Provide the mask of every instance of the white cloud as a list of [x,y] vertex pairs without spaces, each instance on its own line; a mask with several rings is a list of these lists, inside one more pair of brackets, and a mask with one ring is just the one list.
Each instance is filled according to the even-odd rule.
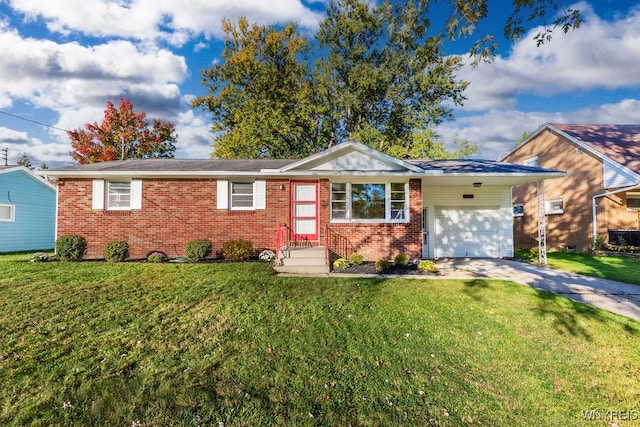
[[479,146],[479,152],[474,157],[493,159],[497,159],[508,153],[516,144],[524,133],[531,133],[545,123],[603,123],[624,124],[640,122],[640,100],[632,99],[625,99],[615,103],[604,104],[596,108],[586,108],[568,112],[524,112],[516,110],[493,110],[460,118],[455,121],[443,124],[437,129],[446,143],[465,140]]
[[218,36],[222,34],[220,24],[224,17],[234,20],[241,16],[246,16],[250,22],[264,23],[280,23],[294,21],[306,28],[316,28],[323,15],[308,8],[299,0],[215,0],[183,0],[178,2],[174,0],[131,0],[126,2],[107,0],[60,0],[44,2],[40,0],[11,0],[11,6],[33,20],[40,18],[44,19],[50,31],[62,34],[77,32],[96,37],[114,37],[138,40],[164,39],[178,47],[193,35],[202,34],[209,36]]
[[552,41],[538,47],[532,38],[540,29],[533,29],[515,45],[507,57],[497,56],[492,64],[480,64],[477,69],[467,66],[457,74],[459,78],[472,82],[466,93],[468,98],[464,107],[465,111],[512,107],[516,106],[516,96],[523,92],[540,95],[549,95],[574,91],[585,91],[598,88],[611,89],[640,87],[640,7],[633,8],[629,14],[612,21],[603,21],[594,14],[592,9],[586,2],[575,6],[583,11],[584,22],[580,28],[565,34],[557,31]]

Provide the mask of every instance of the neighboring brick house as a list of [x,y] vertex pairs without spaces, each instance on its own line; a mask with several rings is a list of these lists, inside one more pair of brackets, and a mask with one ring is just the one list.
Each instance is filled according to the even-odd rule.
[[369,260],[392,258],[401,251],[411,259],[442,257],[511,257],[513,249],[510,186],[562,175],[556,171],[482,160],[405,161],[394,158],[355,142],[346,142],[301,160],[215,160],[157,159],[114,161],[46,170],[41,172],[56,183],[58,190],[57,235],[80,234],[88,240],[87,258],[102,258],[104,245],[111,240],[123,240],[129,242],[131,258],[144,258],[150,251],[159,250],[172,257],[183,255],[185,244],[192,239],[210,239],[218,255],[224,242],[239,238],[251,240],[255,249],[274,248],[278,224],[286,224],[297,239],[303,239],[310,245],[323,246],[327,225],[334,232],[349,239],[357,252]]
[[[640,223],[640,125],[545,124],[503,158],[502,161],[567,171],[567,177],[544,181],[547,248],[556,251],[589,251],[593,246],[595,214],[595,233],[606,241],[610,230],[628,229],[639,230]],[[514,238],[516,247],[534,247],[538,245],[537,202],[536,184],[531,183],[513,187],[514,219]]]

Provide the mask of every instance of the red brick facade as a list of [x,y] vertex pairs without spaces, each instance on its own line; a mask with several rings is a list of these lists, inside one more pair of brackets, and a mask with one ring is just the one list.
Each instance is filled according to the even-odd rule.
[[[144,258],[151,251],[161,251],[172,257],[184,255],[184,249],[187,242],[194,239],[207,239],[212,242],[214,254],[219,257],[223,243],[239,238],[251,240],[255,249],[274,248],[276,231],[279,223],[288,224],[290,219],[290,196],[288,179],[268,179],[266,185],[266,209],[240,211],[216,208],[216,179],[143,179],[142,209],[120,211],[92,209],[92,180],[64,178],[58,181],[59,198],[57,235],[80,234],[88,240],[86,259],[103,259],[103,249],[106,243],[113,240],[123,240],[129,244],[131,259]],[[402,251],[411,258],[421,258],[421,217],[422,203],[421,184],[419,179],[412,179],[410,183],[410,222],[405,224],[332,224],[335,231],[348,237],[356,248],[366,259],[392,258]],[[328,180],[322,179],[320,183],[319,215],[320,221],[320,238],[316,245],[323,244],[324,228],[329,218],[330,185]]]

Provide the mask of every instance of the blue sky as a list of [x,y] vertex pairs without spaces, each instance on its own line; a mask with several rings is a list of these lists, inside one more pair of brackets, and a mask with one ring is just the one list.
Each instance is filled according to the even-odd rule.
[[[71,164],[69,139],[63,129],[74,129],[102,119],[107,100],[117,103],[122,96],[131,99],[135,109],[145,111],[150,118],[158,118],[175,123],[178,135],[176,158],[208,158],[212,150],[211,122],[206,113],[189,107],[189,100],[206,92],[200,81],[200,71],[221,59],[221,20],[226,17],[235,21],[240,15],[260,24],[297,23],[303,31],[313,34],[322,18],[326,0],[181,0],[0,0],[0,51],[4,52],[0,65],[0,148],[8,148],[11,164],[25,152],[35,167],[45,162],[50,166]],[[492,63],[461,69],[457,76],[470,82],[464,107],[454,109],[456,120],[442,125],[439,130],[445,141],[466,140],[481,147],[476,157],[495,159],[509,151],[524,132],[531,132],[544,122],[567,123],[640,123],[640,3],[635,1],[615,0],[592,0],[576,3],[563,1],[566,7],[579,8],[585,21],[579,30],[563,35],[557,30],[551,43],[537,47],[531,37],[538,31],[534,27],[517,43],[500,42],[501,51]],[[500,35],[506,14],[503,0],[489,2],[491,19],[479,26],[480,32]],[[447,44],[447,53],[462,55],[466,61],[470,40]],[[434,29],[441,27],[441,16],[435,13],[432,20]]]

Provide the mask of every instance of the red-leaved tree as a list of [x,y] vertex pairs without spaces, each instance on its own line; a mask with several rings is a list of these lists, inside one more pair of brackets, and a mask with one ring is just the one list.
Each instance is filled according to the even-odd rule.
[[161,157],[173,157],[176,148],[175,144],[177,136],[174,134],[175,128],[173,124],[154,119],[152,127],[146,119],[146,112],[134,113],[131,101],[127,99],[120,99],[119,109],[111,101],[107,102],[103,123],[86,123],[83,129],[76,129],[68,132],[73,150],[69,153],[78,164],[84,164],[123,159]]

